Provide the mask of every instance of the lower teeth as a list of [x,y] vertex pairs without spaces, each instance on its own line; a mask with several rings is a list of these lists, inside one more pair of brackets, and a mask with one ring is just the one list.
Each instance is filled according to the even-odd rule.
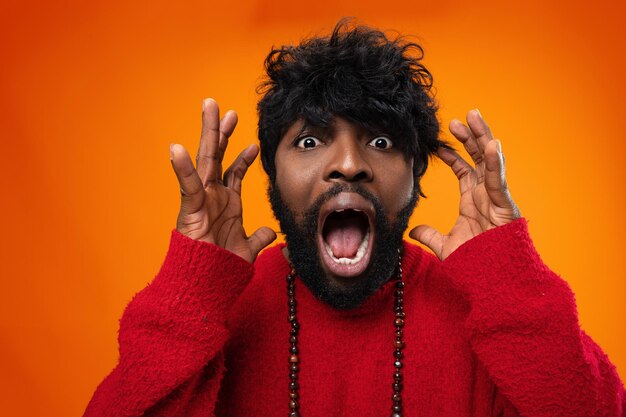
[[324,242],[325,249],[333,261],[340,264],[345,265],[354,265],[362,260],[367,250],[369,242],[369,230],[368,230],[361,243],[354,258],[346,258],[344,257],[340,258],[336,258],[333,253],[328,243]]

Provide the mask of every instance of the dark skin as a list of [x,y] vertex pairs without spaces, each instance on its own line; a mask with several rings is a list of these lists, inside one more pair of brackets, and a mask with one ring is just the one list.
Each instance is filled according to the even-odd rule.
[[313,202],[317,196],[326,191],[335,182],[361,183],[367,190],[379,197],[389,213],[397,213],[409,200],[414,184],[412,159],[407,159],[399,149],[393,146],[393,141],[387,135],[373,134],[341,118],[336,118],[334,124],[328,129],[310,129],[300,134],[303,126],[303,121],[296,121],[281,139],[275,155],[276,173],[276,183],[283,193],[283,199],[296,214],[303,213]]
[[420,225],[410,231],[408,236],[428,246],[442,261],[464,243],[483,232],[508,223],[521,217],[520,211],[511,197],[506,180],[504,158],[499,140],[495,140],[491,131],[478,110],[476,109],[468,112],[466,119],[467,125],[455,119],[450,122],[449,130],[464,147],[472,159],[474,166],[471,165],[456,152],[445,148],[439,148],[438,157],[450,167],[459,181],[460,194],[459,215],[454,225],[448,233],[444,234],[427,225]]
[[177,230],[188,237],[217,245],[252,263],[260,251],[276,238],[276,233],[267,227],[262,227],[248,237],[243,227],[241,193],[241,184],[247,170],[257,156],[259,150],[257,145],[251,145],[244,149],[226,171],[222,171],[222,162],[229,140],[237,124],[237,114],[233,111],[228,111],[220,121],[218,104],[213,100],[207,99],[203,101],[202,130],[195,168],[187,151],[182,145],[174,144],[170,146],[170,155],[171,163],[179,182],[181,194],[181,206],[177,221]]
[[[280,189],[284,203],[295,213],[297,222],[302,222],[301,215],[311,207],[319,196],[327,191],[336,183],[359,185],[367,191],[377,197],[385,208],[391,222],[396,221],[396,215],[410,200],[414,186],[413,169],[413,160],[406,157],[400,149],[394,146],[392,138],[384,134],[374,134],[338,116],[327,129],[303,129],[304,124],[302,120],[295,122],[281,139],[275,155],[276,173],[276,185]],[[321,262],[321,266],[329,279],[354,278],[358,279],[358,275],[348,273],[338,274],[330,270],[328,262]],[[341,201],[359,201],[360,197],[351,192],[333,199],[330,203]],[[381,237],[373,235],[372,245]],[[320,254],[325,249],[319,248]]]
[[[171,163],[179,182],[181,193],[181,206],[177,222],[177,230],[190,238],[218,245],[252,263],[259,252],[276,238],[275,232],[263,226],[248,237],[243,227],[241,195],[241,184],[246,172],[259,153],[257,145],[251,145],[244,149],[227,170],[222,171],[222,162],[228,143],[237,123],[235,111],[228,111],[220,121],[218,104],[210,98],[203,101],[202,132],[195,166],[183,145],[174,144],[170,146]],[[413,186],[412,162],[395,150],[383,151],[370,144],[371,139],[351,123],[339,119],[338,128],[325,138],[329,144],[311,152],[293,146],[292,127],[282,140],[276,154],[277,181],[281,187],[284,199],[296,213],[324,189],[329,181],[361,181],[381,200],[390,214],[407,202],[407,196]],[[512,199],[505,178],[504,158],[499,141],[495,140],[488,126],[477,109],[467,113],[467,124],[453,119],[449,127],[451,133],[464,147],[472,158],[474,167],[454,151],[443,148],[438,149],[438,157],[448,165],[459,180],[460,194],[459,217],[449,232],[444,234],[426,225],[419,225],[409,232],[410,237],[426,245],[442,260],[462,244],[485,231],[510,222],[520,217],[519,211]]]

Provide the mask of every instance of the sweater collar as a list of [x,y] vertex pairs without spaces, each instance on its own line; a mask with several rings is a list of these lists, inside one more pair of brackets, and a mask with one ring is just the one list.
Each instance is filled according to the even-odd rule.
[[[376,313],[393,302],[393,292],[395,288],[392,281],[387,282],[377,290],[357,308],[348,310],[338,310],[316,298],[306,285],[298,277],[296,283],[298,290],[298,305],[300,309],[313,310],[325,314],[334,315],[338,317],[357,317]],[[424,249],[403,240],[404,253],[402,261],[403,277],[405,284],[405,291],[409,291],[418,286],[426,268],[430,258]],[[283,280],[290,271],[289,265],[282,253],[285,243],[281,243],[268,249],[261,255],[268,264],[265,266],[266,272]]]

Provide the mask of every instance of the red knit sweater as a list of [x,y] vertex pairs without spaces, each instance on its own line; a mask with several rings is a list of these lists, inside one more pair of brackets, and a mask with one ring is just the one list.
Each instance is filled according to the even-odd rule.
[[[613,365],[597,345],[579,327],[574,297],[568,285],[542,263],[528,235],[525,219],[483,233],[460,247],[443,262],[419,247],[406,243],[403,261],[406,312],[403,405],[403,417],[456,416],[624,416],[626,393]],[[277,245],[259,256],[254,266],[216,246],[192,240],[173,230],[169,251],[158,275],[150,285],[135,296],[122,317],[119,334],[120,356],[118,365],[99,386],[84,415],[88,416],[288,416],[288,337],[286,278],[289,268]],[[298,279],[296,283],[299,323],[301,416],[309,417],[390,415],[393,374],[393,283],[386,284],[358,309],[340,312],[318,301]]]

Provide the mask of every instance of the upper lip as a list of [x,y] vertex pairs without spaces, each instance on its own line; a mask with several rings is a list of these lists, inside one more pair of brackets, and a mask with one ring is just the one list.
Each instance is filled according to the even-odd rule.
[[334,212],[341,210],[345,210],[349,209],[361,211],[367,216],[370,230],[373,230],[373,221],[375,217],[375,211],[373,205],[370,201],[358,194],[353,192],[343,192],[330,199],[321,206],[320,211],[319,232],[321,233],[327,217]]

